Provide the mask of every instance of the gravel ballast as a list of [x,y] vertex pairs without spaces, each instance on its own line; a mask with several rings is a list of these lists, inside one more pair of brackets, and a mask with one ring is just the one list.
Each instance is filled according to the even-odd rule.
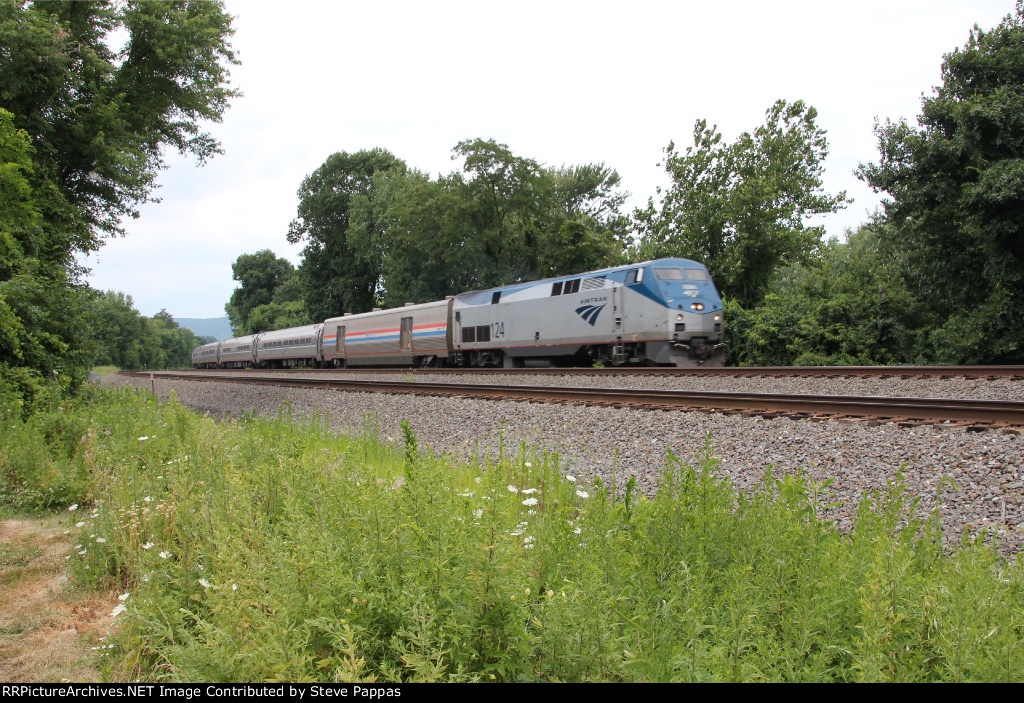
[[[740,489],[755,487],[770,466],[775,476],[805,470],[817,483],[832,478],[830,502],[841,503],[831,514],[842,530],[851,527],[860,500],[902,474],[909,495],[919,497],[924,514],[934,509],[940,480],[949,476],[958,490],[944,486],[939,499],[948,539],[985,530],[997,538],[1001,551],[1008,554],[1024,551],[1024,435],[999,431],[969,432],[961,427],[900,427],[893,423],[858,420],[799,420],[690,411],[656,411],[539,403],[330,391],[155,379],[155,391],[164,400],[173,389],[183,405],[218,416],[256,412],[276,415],[282,403],[289,402],[296,416],[328,413],[332,427],[348,433],[361,433],[368,416],[375,419],[384,438],[401,438],[400,421],[408,421],[423,445],[471,460],[478,454],[496,454],[501,441],[507,454],[517,454],[524,441],[532,452],[559,452],[561,466],[581,477],[611,482],[614,462],[619,487],[632,475],[645,492],[655,491],[669,449],[686,461],[694,461],[710,431],[714,456],[722,461],[718,471]],[[827,394],[1020,399],[1023,384],[1020,380],[930,379],[616,377],[624,387],[674,388]],[[516,376],[516,382],[526,385],[588,385],[586,377]],[[152,388],[149,378],[108,377],[104,382]],[[388,379],[413,380],[416,372],[382,373]],[[420,377],[423,381],[454,382],[457,377]],[[498,383],[497,376],[464,382]],[[591,385],[612,385],[605,379]]]

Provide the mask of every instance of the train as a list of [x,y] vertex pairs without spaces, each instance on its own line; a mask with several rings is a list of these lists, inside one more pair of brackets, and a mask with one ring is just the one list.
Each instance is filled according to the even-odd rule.
[[461,293],[439,301],[333,317],[316,324],[243,336],[200,346],[192,352],[193,368],[389,367],[503,367],[659,365],[680,367],[723,364],[723,303],[705,265],[685,258],[664,258],[651,261]]

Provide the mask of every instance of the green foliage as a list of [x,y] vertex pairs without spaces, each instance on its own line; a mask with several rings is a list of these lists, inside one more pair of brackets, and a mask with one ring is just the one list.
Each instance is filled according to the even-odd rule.
[[386,150],[376,149],[354,153],[340,152],[333,154],[315,171],[304,179],[298,191],[300,201],[296,218],[290,225],[287,237],[290,243],[306,242],[299,270],[303,285],[304,299],[313,319],[321,320],[348,312],[359,312],[371,309],[375,304],[380,273],[380,261],[349,242],[348,234],[352,202],[358,195],[367,196],[373,192],[373,178],[376,173],[390,171],[401,173],[407,169],[405,163]]
[[917,330],[924,324],[921,306],[913,300],[895,269],[886,240],[872,228],[865,228],[849,234],[845,244],[832,240],[823,247],[818,258],[810,263],[794,265],[777,270],[760,305],[746,310],[734,300],[726,300],[725,308],[728,362],[735,365],[768,366],[808,365],[860,365],[917,363],[922,336]]
[[426,453],[407,424],[398,440],[384,443],[371,420],[362,438],[333,437],[319,417],[296,422],[285,409],[275,418],[219,423],[143,394],[122,391],[0,427],[0,495],[17,506],[76,506],[69,519],[83,523],[71,565],[78,581],[126,593],[113,655],[126,674],[147,680],[202,681],[1015,681],[1024,676],[1024,572],[978,540],[944,553],[938,519],[923,521],[899,482],[863,500],[853,532],[841,535],[828,522],[828,481],[818,485],[805,475],[766,476],[753,492],[740,495],[720,476],[710,441],[692,463],[669,454],[658,493],[648,497],[628,488],[624,501],[603,486],[588,487],[559,470],[557,455],[520,455],[481,466],[462,466]]
[[166,310],[162,310],[152,318],[143,317],[133,306],[132,297],[119,292],[108,291],[101,293],[90,291],[93,295],[90,313],[90,333],[94,350],[93,364],[106,364],[122,368],[137,369],[159,369],[188,367],[191,363],[191,353],[201,342],[189,329],[180,327]]
[[236,336],[309,324],[310,320],[303,303],[299,278],[290,262],[285,259],[278,259],[271,250],[267,249],[255,253],[240,255],[232,266],[233,279],[239,283],[225,308]]
[[725,144],[716,126],[708,127],[705,120],[695,122],[694,144],[681,156],[671,142],[665,150],[664,167],[673,181],[658,208],[651,199],[647,207],[635,213],[641,236],[636,258],[647,259],[668,256],[684,256],[705,263],[721,293],[747,307],[760,303],[772,274],[778,267],[810,260],[821,244],[823,226],[806,227],[805,221],[810,216],[838,211],[848,202],[844,192],[832,197],[822,190],[823,163],[828,153],[825,131],[816,125],[817,110],[801,101],[790,104],[780,99],[766,113],[766,125],[740,135],[734,144]]
[[[233,33],[230,16],[213,0],[133,2],[39,2],[28,4],[6,0],[0,3],[0,45],[9,48],[0,67],[0,101],[15,116],[15,124],[30,135],[35,148],[39,179],[54,182],[79,223],[72,248],[82,252],[98,245],[98,232],[121,233],[120,218],[137,215],[136,205],[149,199],[155,184],[155,174],[163,165],[162,148],[169,146],[203,161],[220,151],[218,143],[198,128],[201,120],[219,120],[235,90],[226,88],[229,64],[236,62],[226,39]],[[110,48],[113,34],[123,35],[127,42],[118,54]]]
[[910,293],[926,307],[931,320],[922,353],[937,363],[1019,363],[1024,360],[1024,250],[1021,233],[1024,221],[1024,89],[1024,3],[1018,2],[1015,11],[989,32],[975,27],[964,47],[945,55],[942,67],[943,85],[923,100],[918,129],[903,121],[876,126],[881,162],[861,166],[858,175],[877,191],[891,196],[884,202],[886,227],[880,230],[902,254],[903,271]]
[[[200,120],[219,120],[233,91],[225,87],[228,65],[235,61],[226,39],[231,35],[230,17],[212,0],[133,2],[24,2],[0,0],[0,227],[0,402],[31,412],[53,390],[52,375],[63,392],[73,391],[84,379],[93,356],[91,330],[94,297],[80,281],[82,272],[75,255],[97,249],[105,236],[123,233],[122,218],[137,215],[137,206],[150,199],[167,145],[203,161],[219,151],[216,141],[198,128]],[[117,53],[110,47],[122,40],[125,48]]]
[[335,154],[302,183],[298,218],[291,224],[289,242],[307,241],[300,270],[307,304],[314,318],[439,299],[457,292],[520,280],[583,271],[619,262],[626,234],[626,219],[618,212],[626,196],[618,191],[619,175],[602,164],[548,169],[492,140],[475,139],[458,143],[453,158],[464,160],[463,170],[434,180],[382,150]]

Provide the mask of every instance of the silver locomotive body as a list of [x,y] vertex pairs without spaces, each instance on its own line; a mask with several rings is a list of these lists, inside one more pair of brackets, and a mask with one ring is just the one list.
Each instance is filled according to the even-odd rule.
[[456,363],[481,366],[512,366],[599,362],[607,364],[646,363],[677,365],[722,364],[722,302],[703,265],[686,259],[663,259],[633,265],[456,295],[452,310],[453,353]]

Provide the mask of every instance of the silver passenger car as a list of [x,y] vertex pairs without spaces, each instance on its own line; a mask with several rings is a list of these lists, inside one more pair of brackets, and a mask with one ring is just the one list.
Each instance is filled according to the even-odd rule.
[[262,368],[273,367],[318,366],[322,360],[321,349],[323,323],[262,333],[256,336],[256,363]]
[[242,337],[229,339],[221,342],[219,361],[219,368],[250,368],[256,364],[256,342],[258,335],[249,335]]
[[219,352],[220,342],[213,342],[197,347],[192,354],[192,367],[197,369],[202,368],[217,368],[219,361]]
[[448,361],[450,345],[450,313],[451,299],[415,305],[411,304],[401,308],[346,315],[325,320],[323,336],[323,358],[325,363],[337,366],[410,365],[426,366]]

